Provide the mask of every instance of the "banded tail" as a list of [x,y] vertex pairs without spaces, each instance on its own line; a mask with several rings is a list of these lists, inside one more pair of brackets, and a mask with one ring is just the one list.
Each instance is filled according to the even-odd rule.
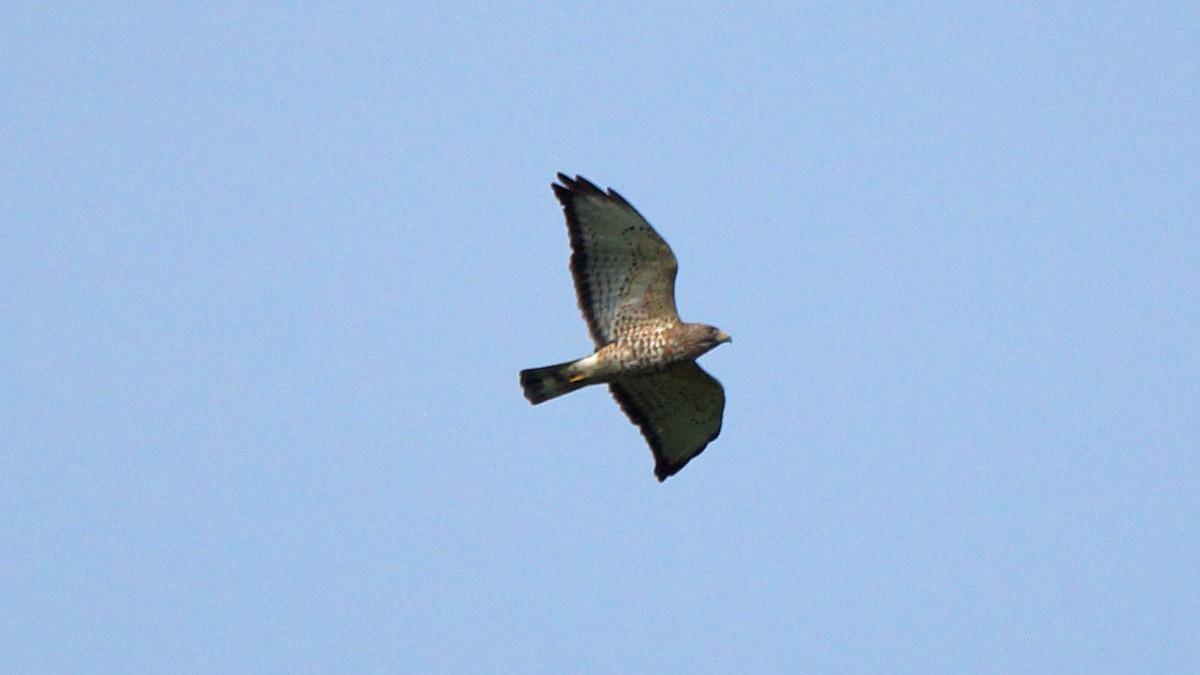
[[584,373],[579,372],[575,361],[543,367],[524,370],[520,371],[520,382],[524,391],[524,395],[532,404],[536,405],[579,389],[591,383]]

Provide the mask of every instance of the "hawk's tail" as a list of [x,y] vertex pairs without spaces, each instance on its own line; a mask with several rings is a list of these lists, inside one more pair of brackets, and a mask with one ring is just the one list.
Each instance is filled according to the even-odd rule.
[[585,376],[580,378],[574,367],[575,362],[568,362],[549,366],[524,370],[520,372],[520,382],[526,398],[535,405],[579,389],[590,383]]

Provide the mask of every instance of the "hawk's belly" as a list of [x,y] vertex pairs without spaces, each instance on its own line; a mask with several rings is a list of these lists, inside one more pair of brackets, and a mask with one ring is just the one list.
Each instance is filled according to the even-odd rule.
[[587,359],[591,376],[600,379],[609,379],[626,375],[657,371],[681,361],[694,359],[697,355],[671,348],[675,346],[670,339],[660,333],[623,340],[606,345]]

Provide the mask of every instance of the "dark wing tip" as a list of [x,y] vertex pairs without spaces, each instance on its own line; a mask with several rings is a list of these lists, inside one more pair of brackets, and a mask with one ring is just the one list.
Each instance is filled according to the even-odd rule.
[[672,476],[680,470],[682,469],[682,465],[677,467],[672,468],[664,462],[658,457],[656,457],[657,462],[654,471],[654,473],[659,483],[663,483],[667,478]]
[[636,208],[631,204],[621,195],[615,190],[610,187],[607,191],[607,196],[627,208],[637,213]]
[[655,432],[650,421],[638,406],[633,398],[616,382],[609,382],[609,388],[611,393],[621,409],[638,428],[651,450],[655,461],[654,474],[660,484],[668,478],[676,474],[694,459],[704,452],[708,445],[720,435],[720,427],[706,440],[696,452],[677,464],[670,464],[663,449],[663,441]]
[[558,183],[552,183],[552,188],[556,197],[564,207],[567,207],[574,197],[582,196],[595,197],[612,201],[628,209],[644,219],[633,205],[614,189],[610,187],[606,192],[582,176],[577,174],[573,179],[560,171],[557,175]]
[[562,184],[556,183],[551,184],[552,189],[563,209],[569,231],[571,235],[573,247],[577,243],[575,239],[578,235],[579,222],[574,199],[580,192],[579,183],[559,172],[558,177]]
[[650,443],[656,462],[654,473],[660,483],[679,472],[689,463],[704,452],[709,444],[719,436],[719,431],[709,438],[701,447],[698,451],[678,464],[672,465],[667,461],[659,446],[653,443]]
[[558,183],[552,183],[552,187],[561,200],[563,195],[569,196],[574,195],[594,195],[605,196],[605,193],[597,186],[580,175],[576,175],[573,179],[564,173],[558,172],[557,177]]
[[568,207],[572,199],[572,194],[569,189],[554,182],[551,186],[556,197],[563,207]]

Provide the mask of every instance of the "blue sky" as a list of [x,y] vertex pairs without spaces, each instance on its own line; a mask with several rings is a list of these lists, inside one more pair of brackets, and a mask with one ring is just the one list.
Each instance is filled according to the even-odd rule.
[[[8,3],[0,11],[0,439],[0,653],[12,672],[1183,672],[1200,670],[1200,65],[1197,13],[1188,3],[789,5],[501,3],[468,9],[396,2],[329,8],[271,4],[151,5]],[[722,326],[736,339],[701,360],[728,391],[723,433],[698,460],[660,486],[646,444],[603,389],[592,388],[533,409],[520,395],[517,370],[585,355],[591,346],[569,282],[567,233],[548,185],[559,170],[617,189],[657,226],[681,260],[677,299],[683,318]]]

